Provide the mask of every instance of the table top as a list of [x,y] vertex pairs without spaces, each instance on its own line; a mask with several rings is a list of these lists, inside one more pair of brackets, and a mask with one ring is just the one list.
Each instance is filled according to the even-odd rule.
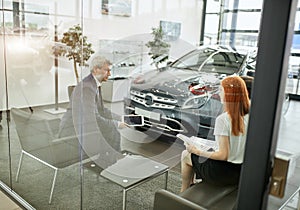
[[100,174],[104,177],[119,185],[124,188],[128,188],[150,178],[166,172],[170,168],[166,165],[162,164],[140,155],[127,155],[120,159],[114,164],[103,170]]

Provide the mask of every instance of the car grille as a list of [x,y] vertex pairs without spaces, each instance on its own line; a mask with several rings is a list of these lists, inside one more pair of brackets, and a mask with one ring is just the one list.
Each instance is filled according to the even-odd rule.
[[165,117],[163,117],[161,122],[155,122],[155,121],[148,119],[150,118],[145,118],[145,126],[151,127],[155,127],[157,129],[165,131],[174,132],[187,132],[183,125],[179,122],[177,120]]
[[130,93],[130,99],[135,102],[145,106],[148,107],[164,109],[174,109],[177,103],[177,100],[175,99],[159,96],[152,93],[145,93],[135,90],[131,90]]
[[[144,127],[149,128],[153,128],[158,130],[162,130],[165,132],[170,132],[174,134],[172,135],[176,135],[178,133],[186,133],[187,131],[187,129],[185,127],[179,120],[170,118],[166,116],[160,116],[160,118],[158,119],[149,118],[148,116],[144,116]],[[126,113],[129,114],[133,115],[137,114],[141,114],[140,111],[136,112],[138,111],[136,110],[144,110],[139,108],[134,108],[130,106],[125,106]]]

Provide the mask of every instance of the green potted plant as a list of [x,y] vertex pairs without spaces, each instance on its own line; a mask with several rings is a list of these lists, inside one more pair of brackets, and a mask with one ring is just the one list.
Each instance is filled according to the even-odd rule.
[[77,83],[79,83],[79,77],[77,68],[77,64],[80,66],[85,66],[87,61],[94,52],[92,48],[92,44],[87,42],[87,37],[83,35],[82,30],[82,29],[79,25],[75,25],[75,26],[69,28],[68,32],[63,33],[63,37],[58,41],[64,44],[66,46],[61,47],[60,48],[55,50],[56,55],[59,56],[66,56],[69,60],[73,60],[73,66],[76,79]]
[[158,64],[167,60],[169,56],[169,52],[170,44],[164,41],[164,33],[161,26],[158,28],[152,28],[153,41],[150,41],[146,43],[146,46],[151,49],[150,50],[148,54],[150,55],[152,59],[155,63],[156,68],[158,69]]

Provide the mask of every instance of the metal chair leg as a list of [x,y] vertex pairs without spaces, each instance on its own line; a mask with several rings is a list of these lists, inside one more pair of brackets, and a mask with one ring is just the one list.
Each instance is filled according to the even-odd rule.
[[127,196],[127,190],[125,189],[123,189],[123,203],[122,210],[126,210],[126,206]]
[[298,196],[298,201],[297,210],[300,210],[300,187],[297,189],[299,189]]
[[166,171],[165,174],[165,190],[167,190],[168,178],[168,171]]
[[53,194],[56,181],[57,174],[58,170],[59,169],[55,167],[42,160],[38,158],[37,158],[29,153],[28,153],[23,150],[22,151],[20,157],[19,163],[16,176],[16,181],[18,181],[20,170],[22,164],[23,158],[23,154],[27,154],[30,157],[55,170],[54,177],[52,183],[50,194],[49,200],[49,204],[51,204],[52,200],[52,198]]
[[49,204],[51,204],[52,200],[53,193],[56,181],[56,180],[58,169],[55,169],[54,178],[53,179],[50,195],[49,200]]
[[18,182],[19,175],[21,166],[22,165],[23,157],[23,149],[20,156],[17,172],[16,177],[16,182]]

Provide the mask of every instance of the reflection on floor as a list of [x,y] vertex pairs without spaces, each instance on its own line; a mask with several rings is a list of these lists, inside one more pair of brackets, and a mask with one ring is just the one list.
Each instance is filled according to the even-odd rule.
[[[12,188],[35,207],[39,206],[39,202],[44,203],[40,206],[47,206],[48,199],[51,180],[53,176],[53,172],[28,158],[25,159],[21,174],[20,180],[17,184],[14,179],[20,154],[20,147],[14,127],[13,120],[8,130],[8,128],[3,118],[0,134],[0,180],[9,185],[10,181],[9,166],[11,160],[12,182]],[[80,188],[80,181],[81,165],[78,164],[73,167],[69,167],[58,175],[57,185],[54,191],[53,203],[50,208],[57,209],[72,206],[79,206],[80,192],[83,192],[83,207],[99,205],[99,195],[104,192],[103,196],[112,194],[106,188],[111,187],[106,181],[90,170],[84,170],[83,189]],[[128,150],[134,153],[142,154],[146,156],[170,166],[173,172],[169,181],[170,190],[177,193],[179,192],[180,180],[180,154],[183,149],[183,145],[177,142],[172,142],[152,139],[140,132],[135,131],[126,128],[121,131],[122,135],[121,146],[123,150]],[[300,102],[292,101],[286,115],[282,117],[279,135],[278,149],[290,152],[295,154],[300,152],[300,142],[298,138],[300,135],[299,125],[300,119]],[[292,173],[289,178],[284,199],[279,199],[269,195],[268,210],[277,210],[300,185],[300,158],[294,158],[292,166]],[[145,209],[151,209],[151,203],[153,199],[147,199],[139,194],[145,193],[142,188],[128,196],[132,209],[140,203],[146,203],[139,207]],[[115,189],[116,201],[108,197],[105,202],[109,202],[113,201],[111,205],[115,205],[114,203],[121,203],[121,190],[117,188]],[[122,103],[114,103],[112,104],[106,104],[115,112],[122,114]],[[54,116],[43,111],[46,107],[33,109],[35,112],[39,112],[45,117],[53,118]],[[156,182],[145,187],[153,190],[150,194],[145,196],[151,197],[160,186],[155,188]],[[0,209],[5,209],[6,202],[0,199]],[[68,194],[74,195],[73,201]],[[69,202],[59,202],[69,199]],[[10,135],[8,139],[8,131]],[[35,198],[30,200],[27,198]],[[79,204],[74,205],[74,202]],[[10,147],[10,154],[8,151]]]
[[5,194],[1,191],[0,192],[0,210],[21,210],[22,208],[20,207],[12,200]]

